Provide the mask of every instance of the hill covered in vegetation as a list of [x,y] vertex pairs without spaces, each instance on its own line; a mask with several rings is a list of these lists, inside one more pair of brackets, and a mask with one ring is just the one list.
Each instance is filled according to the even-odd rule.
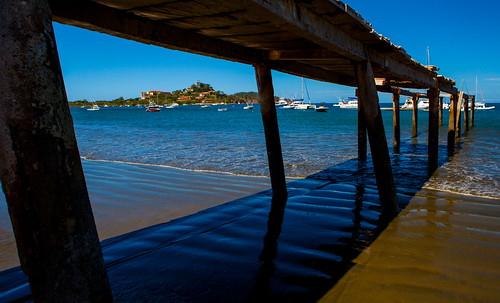
[[[147,105],[151,102],[161,105],[176,103],[181,104],[203,104],[226,103],[253,103],[257,102],[257,92],[240,92],[233,94],[226,94],[220,90],[216,90],[209,84],[198,81],[185,89],[168,92],[156,90],[141,92],[140,97],[128,99],[121,97],[111,100],[95,100],[95,103],[101,106],[107,105],[110,106],[126,106]],[[94,101],[85,100],[77,100],[69,102],[71,106],[90,106]]]

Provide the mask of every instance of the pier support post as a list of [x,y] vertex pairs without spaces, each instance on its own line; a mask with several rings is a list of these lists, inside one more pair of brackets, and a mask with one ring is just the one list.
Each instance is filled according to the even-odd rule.
[[393,145],[394,153],[399,153],[400,151],[400,97],[399,90],[396,90],[393,94]]
[[458,107],[458,94],[454,94],[450,96],[449,121],[448,122],[448,128],[447,145],[449,152],[453,151],[455,146],[456,130],[457,106]]
[[413,97],[412,98],[413,102],[412,121],[412,138],[416,138],[418,135],[418,107],[419,97],[417,96]]
[[475,100],[476,96],[471,96],[471,106],[470,111],[471,109],[470,125],[471,123],[470,128],[474,128],[474,126],[475,120],[474,122],[475,114]]
[[456,137],[454,138],[460,138],[462,135],[462,122],[463,124],[462,116],[462,112],[461,112],[464,100],[464,93],[462,92],[460,92],[458,96],[458,101],[456,111],[456,128],[455,126],[456,134],[455,132]]
[[[367,159],[367,135],[366,124],[365,119],[363,113],[363,104],[360,102],[358,102],[358,160],[361,161],[366,161]],[[358,89],[356,89],[356,95],[359,101],[359,97],[360,98]]]
[[435,88],[430,88],[427,93],[429,101],[429,116],[428,139],[428,171],[430,176],[437,168],[438,166],[438,158],[439,136],[439,90]]
[[287,197],[287,191],[281,147],[279,129],[277,115],[274,98],[274,92],[270,67],[264,64],[254,64],[258,89],[258,96],[264,129],[266,144],[271,182],[273,194],[273,201],[280,201],[285,202]]
[[390,157],[379,103],[375,80],[372,67],[370,61],[366,61],[356,64],[356,73],[358,84],[359,103],[361,106],[361,113],[364,118],[366,125],[372,158],[378,190],[381,201],[384,208],[384,215],[390,218],[397,213],[398,207],[395,190]]
[[443,124],[443,111],[444,101],[444,97],[439,97],[439,126],[440,128]]
[[464,117],[465,131],[469,131],[469,105],[470,97],[468,96],[465,97],[464,110]]
[[30,280],[33,302],[112,302],[112,296],[104,266],[101,250],[84,177],[65,90],[52,25],[52,19],[48,0],[30,1],[5,0],[1,2],[0,18],[0,89],[2,93],[0,100],[0,175],[12,223],[22,269]]

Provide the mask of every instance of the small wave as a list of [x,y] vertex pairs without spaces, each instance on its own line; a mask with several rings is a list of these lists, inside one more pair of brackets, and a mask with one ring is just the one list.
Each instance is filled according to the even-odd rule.
[[[153,167],[157,167],[173,169],[183,171],[204,173],[221,174],[226,175],[246,177],[265,178],[270,177],[263,175],[256,175],[236,173],[232,172],[222,171],[203,169],[194,169],[184,168],[173,166],[161,164],[155,164],[145,163],[126,161],[116,160],[94,159],[83,156],[79,157],[84,161],[95,162],[114,163],[140,166]],[[305,177],[287,177],[287,179],[301,179]]]
[[445,192],[449,193],[454,194],[471,197],[484,198],[495,200],[499,200],[500,202],[500,198],[498,197],[493,196],[485,194],[473,193],[462,192],[454,190],[439,188],[429,185],[424,185],[423,188],[426,189],[441,192]]

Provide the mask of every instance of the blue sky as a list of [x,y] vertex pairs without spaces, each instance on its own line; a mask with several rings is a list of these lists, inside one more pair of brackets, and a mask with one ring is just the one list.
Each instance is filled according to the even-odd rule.
[[[251,66],[160,48],[56,23],[55,32],[69,99],[110,99],[120,97],[137,97],[140,91],[152,89],[171,90],[183,88],[198,80],[212,84],[215,88],[230,93],[256,90],[254,72]],[[500,1],[480,0],[473,2],[463,0],[421,1],[388,0],[384,1],[351,0],[347,2],[375,27],[377,31],[405,48],[410,55],[421,62],[426,63],[426,47],[431,47],[431,63],[440,67],[443,74],[455,79],[459,88],[475,92],[474,78],[477,74],[479,80],[480,94],[488,101],[500,102]],[[334,102],[341,96],[349,96],[353,94],[352,88],[309,80],[307,84],[312,101]],[[274,76],[275,92],[279,96],[290,97],[298,94],[300,89],[300,78],[276,72]]]

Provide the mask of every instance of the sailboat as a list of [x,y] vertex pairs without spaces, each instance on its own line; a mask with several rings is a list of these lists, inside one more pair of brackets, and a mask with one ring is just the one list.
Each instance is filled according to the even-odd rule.
[[[301,84],[302,82],[301,88],[301,92],[302,98],[300,99],[296,99],[293,101],[291,105],[294,106],[294,109],[301,110],[315,109],[316,107],[315,105],[311,104],[308,91],[307,92],[307,88],[305,85],[304,79],[305,78],[301,77]],[[309,103],[305,103],[304,100],[304,91],[305,89],[308,97]]]

